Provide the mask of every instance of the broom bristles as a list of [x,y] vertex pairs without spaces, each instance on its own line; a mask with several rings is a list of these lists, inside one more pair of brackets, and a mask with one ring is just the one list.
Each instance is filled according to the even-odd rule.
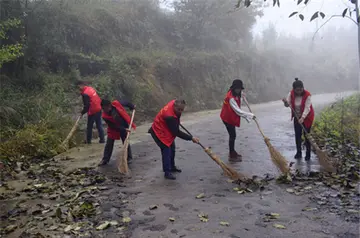
[[212,159],[221,167],[225,175],[234,180],[245,180],[247,179],[246,176],[243,175],[238,173],[237,171],[232,168],[228,166],[220,159],[215,155],[212,152],[210,148],[206,148],[205,151],[209,156]]
[[127,159],[128,155],[128,140],[125,141],[122,152],[120,157],[119,158],[120,162],[119,160],[118,168],[119,172],[123,174],[128,174],[129,170],[128,169]]
[[336,171],[336,170],[333,165],[332,166],[331,160],[328,156],[327,153],[319,149],[316,149],[315,152],[318,158],[319,162],[319,163],[326,171],[335,173]]
[[336,172],[336,170],[332,164],[332,161],[326,152],[322,151],[316,143],[312,136],[310,134],[306,134],[306,136],[310,143],[313,148],[315,148],[315,152],[318,158],[319,162],[319,163],[326,171],[331,172]]
[[285,174],[289,172],[289,169],[288,162],[285,157],[272,146],[269,138],[265,138],[264,140],[268,148],[270,155],[271,159],[275,165],[279,168],[281,172]]

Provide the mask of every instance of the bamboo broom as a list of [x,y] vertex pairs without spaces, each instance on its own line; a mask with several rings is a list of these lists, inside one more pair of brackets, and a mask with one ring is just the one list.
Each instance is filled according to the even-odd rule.
[[79,116],[76,121],[74,125],[68,135],[65,139],[61,144],[60,148],[66,151],[67,150],[69,146],[69,142],[70,140],[73,136],[74,135],[77,128],[79,124],[79,122],[81,118],[81,116]]
[[[118,160],[118,168],[119,172],[123,174],[127,174],[129,173],[128,162],[127,160],[128,156],[128,149],[129,143],[130,131],[128,131],[127,134],[126,139],[125,139],[122,152]],[[134,118],[135,112],[135,108],[132,113],[131,120],[129,126],[129,130],[131,130]]]
[[[202,148],[209,156],[212,159],[221,167],[225,175],[234,180],[246,181],[249,178],[246,178],[246,176],[240,174],[232,168],[228,166],[219,158],[212,152],[210,148],[205,148],[200,142],[199,144]],[[190,136],[192,136],[190,132],[182,125],[180,123],[181,128],[185,130]]]
[[[336,172],[336,170],[334,167],[331,162],[332,161],[328,156],[326,152],[322,151],[316,143],[314,139],[307,131],[304,126],[304,125],[299,123],[301,126],[304,132],[306,137],[309,141],[311,145],[315,150],[315,152],[319,160],[319,163],[326,171],[331,172]],[[290,104],[289,107],[293,113],[296,119],[299,121],[299,118],[295,111]]]
[[[288,163],[284,156],[274,148],[270,142],[270,139],[264,135],[264,134],[257,120],[255,118],[254,120],[260,132],[264,139],[264,141],[268,148],[271,158],[272,162],[276,165],[283,174],[288,174],[290,170]],[[251,113],[252,111],[245,97],[243,96],[244,101],[248,108]]]

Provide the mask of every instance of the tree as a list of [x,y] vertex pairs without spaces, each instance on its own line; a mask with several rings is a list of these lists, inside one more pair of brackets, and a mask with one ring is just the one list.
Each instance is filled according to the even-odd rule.
[[[23,51],[22,53],[23,45],[20,43],[17,43],[13,44],[2,44],[1,48],[0,49],[0,70],[4,63],[10,62],[16,59],[21,56],[23,56]],[[8,39],[7,31],[13,28],[17,28],[21,25],[21,21],[17,19],[8,19],[8,20],[1,22],[0,23],[0,42],[4,42],[3,41]]]
[[[342,12],[342,13],[338,15],[334,15],[330,16],[328,20],[325,21],[315,33],[316,34],[319,29],[320,29],[332,19],[336,17],[340,17],[349,19],[353,21],[357,26],[358,30],[358,49],[359,67],[360,65],[360,21],[359,4],[359,0],[348,0],[355,6],[352,8],[345,8]],[[236,3],[235,8],[238,9],[243,5],[244,7],[248,7],[252,4],[252,0],[237,0]],[[324,19],[326,15],[323,12],[319,11],[315,11],[310,18],[310,21],[312,21],[319,17],[323,18]],[[289,18],[297,15],[302,22],[305,19],[304,15],[299,13],[300,12],[292,12],[289,16]],[[302,4],[306,5],[311,1],[309,0],[297,0],[298,5]],[[280,0],[273,0],[273,6],[278,5],[276,6],[280,7]],[[353,18],[353,12],[355,12],[355,21]]]

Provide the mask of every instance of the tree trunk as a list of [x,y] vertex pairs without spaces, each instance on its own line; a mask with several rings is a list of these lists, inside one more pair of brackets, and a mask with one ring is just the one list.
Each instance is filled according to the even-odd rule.
[[[360,69],[360,25],[359,18],[360,20],[359,7],[359,0],[356,0],[355,9],[356,7],[356,20],[358,24],[358,50],[359,66],[359,71]],[[359,76],[360,78],[360,75]]]

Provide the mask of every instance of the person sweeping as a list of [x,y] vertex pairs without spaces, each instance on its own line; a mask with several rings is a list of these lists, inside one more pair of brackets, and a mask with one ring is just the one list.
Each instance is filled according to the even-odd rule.
[[240,127],[241,117],[246,118],[247,120],[255,118],[255,114],[241,110],[241,95],[244,88],[242,80],[238,79],[235,79],[225,97],[220,115],[220,117],[224,124],[228,132],[229,136],[229,161],[242,161],[242,156],[236,152],[235,147],[236,131],[236,127]]
[[103,125],[102,127],[101,112],[101,100],[95,89],[89,86],[83,81],[78,81],[77,84],[78,87],[82,96],[83,102],[83,108],[81,112],[81,118],[84,114],[88,114],[87,128],[86,137],[86,142],[87,144],[91,144],[92,138],[92,133],[93,125],[95,122],[99,135],[99,139],[100,137],[99,143],[105,143]]
[[[123,144],[129,131],[129,126],[131,119],[127,113],[124,107],[128,107],[130,110],[134,110],[136,106],[131,103],[124,100],[120,101],[115,100],[111,103],[109,100],[103,99],[101,102],[101,106],[103,110],[102,117],[108,126],[107,131],[107,139],[102,160],[100,161],[99,166],[107,165],[110,160],[113,150],[115,140],[121,139]],[[130,144],[128,146],[128,155],[127,160],[129,163],[132,159],[132,154]],[[136,126],[133,122],[132,127],[134,129],[136,129]]]
[[[295,110],[296,116],[292,110],[291,117],[294,122],[294,126],[296,147],[297,151],[294,157],[296,159],[302,159],[302,150],[301,146],[302,142],[302,136],[304,132],[303,127],[309,134],[314,120],[315,114],[312,104],[311,100],[311,96],[310,92],[304,89],[303,82],[295,78],[295,80],[293,83],[293,89],[291,90],[286,98],[283,98],[284,106],[287,107],[291,106],[291,108]],[[305,160],[310,160],[311,156],[311,146],[310,142],[307,137],[305,137],[306,153]],[[299,120],[296,120],[298,116]],[[301,123],[303,126],[302,128]]]
[[162,163],[164,175],[166,179],[174,180],[177,178],[172,174],[177,172],[179,173],[182,172],[175,164],[175,138],[178,137],[184,140],[191,141],[195,143],[199,143],[199,139],[181,131],[179,128],[180,124],[180,118],[185,108],[186,104],[185,100],[171,100],[168,104],[164,106],[156,116],[152,125],[148,132],[150,133],[155,142],[161,150],[162,158]]

